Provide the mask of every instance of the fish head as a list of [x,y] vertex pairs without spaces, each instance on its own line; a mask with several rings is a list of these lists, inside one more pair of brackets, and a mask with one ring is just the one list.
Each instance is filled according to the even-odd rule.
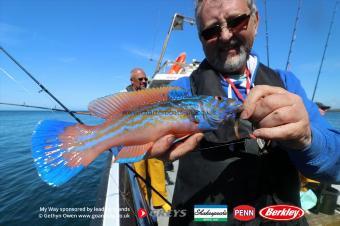
[[219,126],[225,122],[230,119],[235,119],[242,109],[242,103],[236,100],[224,97],[216,96],[205,96],[200,100],[201,113],[197,117],[198,125],[200,130],[204,131],[205,130],[216,130]]

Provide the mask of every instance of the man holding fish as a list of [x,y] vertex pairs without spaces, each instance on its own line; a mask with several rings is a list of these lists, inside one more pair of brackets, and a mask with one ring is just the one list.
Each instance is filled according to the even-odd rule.
[[[185,217],[171,218],[170,225],[196,225],[193,221],[193,209],[196,204],[228,205],[229,210],[228,222],[232,225],[241,224],[231,216],[233,207],[244,204],[253,206],[257,211],[266,206],[281,204],[300,206],[299,191],[300,186],[298,170],[307,177],[328,182],[340,182],[340,134],[329,125],[321,116],[316,105],[309,100],[297,78],[290,72],[270,69],[259,62],[258,57],[251,52],[258,25],[259,17],[254,0],[197,0],[195,9],[198,32],[206,58],[189,78],[183,78],[176,81],[169,87],[116,94],[98,99],[90,103],[89,110],[92,115],[105,119],[105,123],[95,126],[88,126],[74,123],[48,120],[39,123],[33,134],[32,141],[32,153],[39,176],[50,185],[59,186],[68,181],[107,149],[111,148],[117,163],[135,162],[145,158],[159,157],[171,160],[179,159],[179,166],[173,200],[173,209],[187,209]],[[259,217],[245,224],[259,225],[263,222]],[[306,224],[305,218],[300,218],[296,224],[302,225]]]
[[[253,206],[258,210],[266,206],[278,204],[289,204],[300,206],[298,170],[308,177],[323,181],[340,182],[340,133],[336,131],[320,116],[317,106],[308,99],[298,79],[291,72],[270,69],[260,63],[258,57],[251,53],[259,22],[259,17],[254,0],[197,0],[195,11],[198,33],[206,58],[195,72],[188,78],[179,79],[171,84],[185,89],[193,95],[210,95],[225,96],[243,101],[243,109],[240,118],[252,122],[253,127],[249,137],[243,144],[232,142],[234,137],[225,137],[224,133],[232,134],[228,129],[217,130],[215,134],[207,133],[197,133],[173,147],[174,136],[168,135],[158,140],[151,150],[151,155],[164,157],[172,160],[179,159],[179,167],[173,201],[173,208],[186,209],[190,212],[186,218],[172,218],[169,225],[196,225],[193,221],[194,204],[227,204],[231,214],[234,207],[244,204]],[[241,223],[232,219],[227,221],[232,225]],[[302,217],[297,223],[301,225],[307,224]],[[262,219],[257,219],[251,224],[258,225]],[[227,141],[232,144],[223,146]],[[264,141],[268,141],[264,147]]]

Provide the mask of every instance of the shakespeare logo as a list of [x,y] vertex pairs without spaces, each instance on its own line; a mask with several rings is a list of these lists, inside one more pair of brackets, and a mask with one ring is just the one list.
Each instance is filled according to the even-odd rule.
[[209,221],[220,222],[226,222],[227,220],[228,214],[227,205],[195,205],[194,208],[194,221],[199,222],[205,222]]

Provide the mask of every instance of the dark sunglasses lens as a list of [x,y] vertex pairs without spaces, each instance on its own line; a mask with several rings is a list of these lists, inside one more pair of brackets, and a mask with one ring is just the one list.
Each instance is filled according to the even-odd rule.
[[250,16],[251,15],[247,15],[245,14],[240,16],[239,16],[235,18],[231,19],[227,21],[228,27],[230,29],[238,29],[244,26],[248,23]]
[[144,80],[147,82],[149,80],[146,78],[138,78],[138,79],[140,82]]
[[201,32],[202,37],[207,41],[208,40],[218,37],[221,31],[221,29],[219,25],[216,25],[216,26],[209,28],[206,29]]

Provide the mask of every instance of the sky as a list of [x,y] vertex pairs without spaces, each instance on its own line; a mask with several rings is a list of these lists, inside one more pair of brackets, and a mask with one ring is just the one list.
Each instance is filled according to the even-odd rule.
[[[194,0],[104,0],[100,1],[90,0],[0,0],[0,45],[4,48],[63,103],[72,110],[85,110],[89,102],[97,98],[117,92],[129,85],[129,72],[134,67],[143,67],[150,78],[153,74],[162,46],[174,14],[178,13],[187,17],[194,17]],[[304,0],[302,4],[301,11],[297,26],[296,37],[292,50],[290,70],[299,78],[307,94],[311,98],[325,45],[327,35],[336,0]],[[270,67],[277,69],[284,69],[287,61],[288,52],[298,6],[298,0],[267,0]],[[0,51],[0,102],[21,103],[49,107],[59,107],[53,101],[16,66]],[[315,99],[335,108],[340,108],[339,86],[340,82],[340,14],[338,9],[334,22]],[[197,34],[196,27],[185,23],[183,31],[172,31],[164,60],[173,60],[182,52],[187,52],[187,61],[205,59]],[[260,16],[260,24],[253,50],[263,63],[267,64],[265,25],[264,0],[256,0]]]

